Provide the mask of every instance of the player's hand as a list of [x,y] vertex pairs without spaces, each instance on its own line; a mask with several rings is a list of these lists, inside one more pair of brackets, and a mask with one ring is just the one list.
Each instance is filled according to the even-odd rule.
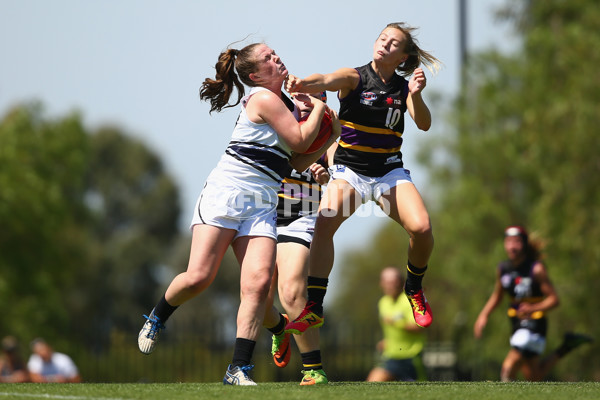
[[487,318],[482,316],[479,316],[476,321],[474,327],[474,336],[476,339],[480,339],[482,337],[483,331],[485,327],[487,324]]
[[332,124],[332,131],[331,136],[335,139],[337,139],[341,134],[341,124],[340,122],[338,113],[334,110],[327,106],[326,110],[331,118]]
[[526,319],[530,318],[532,313],[536,311],[538,311],[536,306],[534,304],[528,303],[521,303],[518,308],[517,311],[517,317],[521,319]]
[[289,74],[286,78],[284,82],[285,90],[289,93],[291,94],[297,92],[301,92],[302,86],[302,80],[299,78],[293,75]]
[[298,105],[303,113],[306,112],[310,112],[314,108],[315,104],[318,100],[304,93],[293,93],[292,96],[294,100],[298,103],[302,103]]
[[330,176],[327,169],[321,165],[317,163],[313,163],[309,168],[315,180],[321,185],[326,185],[330,178]]
[[416,94],[421,92],[425,88],[426,84],[426,77],[424,72],[422,68],[417,68],[414,72],[410,79],[408,84],[409,92],[412,94]]

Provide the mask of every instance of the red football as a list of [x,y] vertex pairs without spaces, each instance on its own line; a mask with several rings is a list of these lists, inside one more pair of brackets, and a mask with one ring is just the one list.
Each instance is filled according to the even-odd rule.
[[[326,143],[330,136],[332,132],[332,121],[330,116],[326,111],[323,116],[320,128],[316,138],[313,142],[305,152],[304,154],[314,153],[322,147]],[[300,120],[299,123],[302,124],[307,120],[308,114]]]

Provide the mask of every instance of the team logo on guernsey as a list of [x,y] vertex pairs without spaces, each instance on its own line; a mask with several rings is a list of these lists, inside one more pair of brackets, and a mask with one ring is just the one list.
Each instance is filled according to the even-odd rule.
[[371,92],[362,92],[360,98],[361,96],[361,98],[360,102],[363,104],[371,106],[376,99],[377,101],[377,96],[375,93]]
[[524,298],[528,297],[532,295],[532,279],[529,277],[517,277],[515,280],[515,286],[514,290],[515,294],[515,298]]

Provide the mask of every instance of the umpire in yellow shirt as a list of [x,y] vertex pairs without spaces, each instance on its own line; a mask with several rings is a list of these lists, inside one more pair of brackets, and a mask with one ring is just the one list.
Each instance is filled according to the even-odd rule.
[[[417,372],[415,361],[422,351],[425,344],[425,336],[422,329],[414,321],[410,304],[406,297],[401,295],[403,291],[404,281],[401,270],[391,266],[383,269],[380,276],[380,285],[384,295],[378,302],[379,316],[384,338],[377,345],[377,349],[381,354],[382,358],[380,363],[370,371],[367,380],[373,382],[396,381],[414,381],[423,374]],[[422,366],[419,359],[418,367]]]

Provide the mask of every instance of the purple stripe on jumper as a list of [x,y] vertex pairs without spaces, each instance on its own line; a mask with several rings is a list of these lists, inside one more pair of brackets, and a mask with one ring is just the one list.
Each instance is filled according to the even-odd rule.
[[396,136],[395,135],[379,134],[370,133],[342,126],[341,140],[350,145],[369,146],[367,147],[389,149],[399,147],[401,146],[403,139]]

